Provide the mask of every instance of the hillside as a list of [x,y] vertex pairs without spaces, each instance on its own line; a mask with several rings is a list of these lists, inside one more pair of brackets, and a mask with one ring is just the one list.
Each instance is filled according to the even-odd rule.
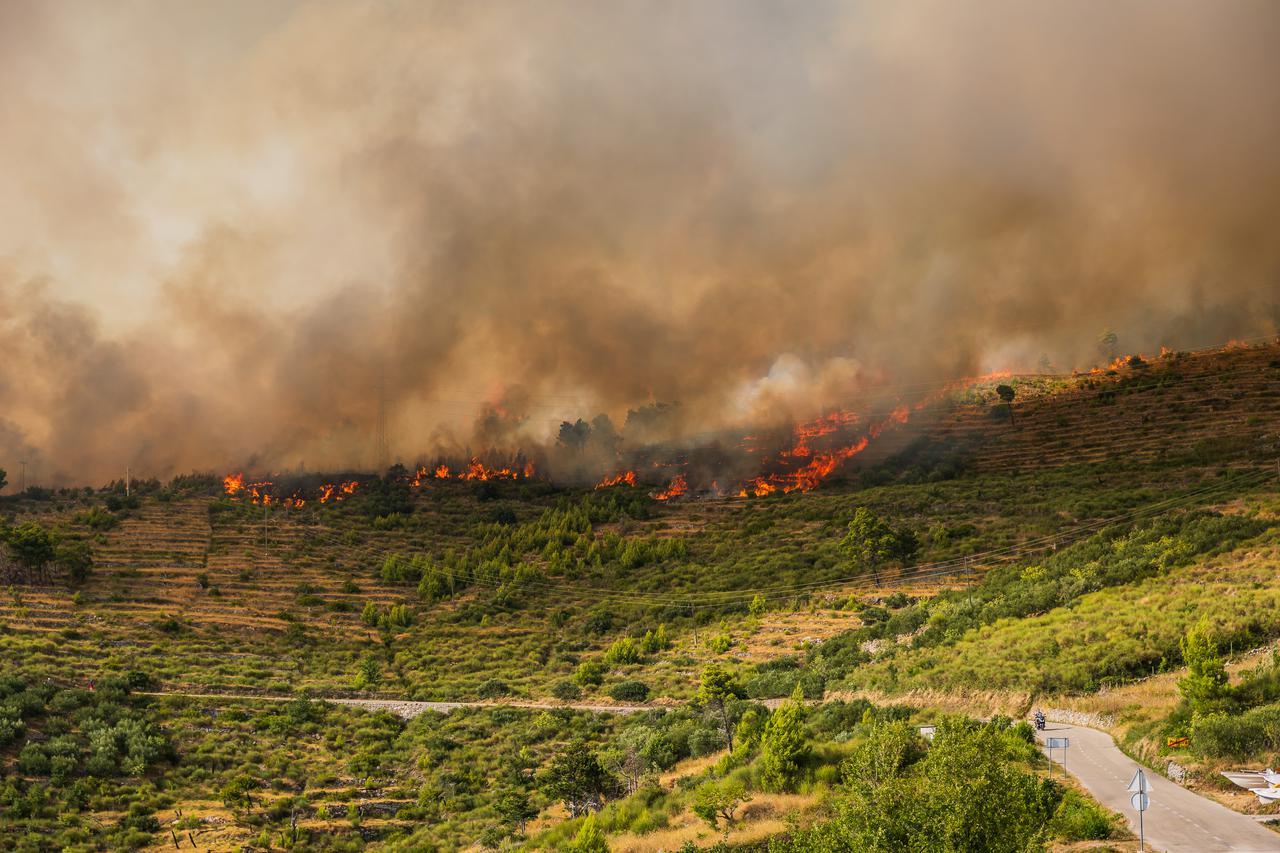
[[[78,689],[124,673],[159,692],[398,697],[422,700],[644,701],[672,710],[644,726],[685,726],[684,756],[707,754],[687,740],[702,722],[677,704],[693,698],[704,667],[718,663],[737,673],[752,700],[862,690],[884,697],[916,690],[996,689],[1025,695],[1088,692],[1180,666],[1179,638],[1206,618],[1228,651],[1258,646],[1280,636],[1275,580],[1280,438],[1280,346],[1270,344],[1164,356],[1086,375],[989,378],[928,392],[927,403],[812,492],[654,501],[643,488],[575,489],[533,480],[478,483],[427,479],[417,487],[386,481],[398,511],[381,515],[372,495],[300,509],[258,506],[225,495],[217,478],[192,477],[133,489],[74,490],[4,499],[0,509],[12,524],[32,521],[93,547],[94,572],[82,583],[13,584],[0,607],[6,675]],[[343,709],[299,707],[297,721],[272,724],[270,710],[166,698],[137,709],[164,728],[180,756],[207,756],[200,772],[169,771],[167,823],[198,807],[231,820],[217,793],[248,762],[255,777],[307,778],[309,826],[332,832],[334,845],[434,825],[442,849],[454,849],[496,819],[483,783],[461,780],[469,762],[498,768],[512,751],[527,750],[532,772],[573,729],[607,741],[640,723],[561,712],[481,710],[451,716],[443,734]],[[915,541],[911,551],[870,570],[855,565],[841,542],[859,506]],[[418,808],[402,821],[315,812],[316,800]],[[308,732],[303,740],[235,745],[248,723]],[[834,739],[825,760],[833,768],[843,753],[836,735],[861,719],[862,708],[813,736]],[[996,394],[999,383],[1016,389],[1011,413]],[[255,823],[220,836],[243,841],[258,831]]]

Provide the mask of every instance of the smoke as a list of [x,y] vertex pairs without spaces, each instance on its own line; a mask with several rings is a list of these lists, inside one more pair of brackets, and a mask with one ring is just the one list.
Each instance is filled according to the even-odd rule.
[[1280,270],[1280,11],[1272,1],[1073,3],[569,2],[108,4],[19,0],[0,7],[0,285],[0,468],[31,460],[39,483],[101,482],[124,471],[161,476],[193,468],[371,466],[380,411],[395,457],[530,447],[554,440],[559,422],[606,413],[624,434],[628,410],[676,402],[644,423],[646,438],[686,438],[722,427],[806,417],[884,384],[928,383],[996,368],[1033,369],[1044,354],[1058,370],[1095,363],[1099,335],[1113,329],[1124,352],[1276,334]]

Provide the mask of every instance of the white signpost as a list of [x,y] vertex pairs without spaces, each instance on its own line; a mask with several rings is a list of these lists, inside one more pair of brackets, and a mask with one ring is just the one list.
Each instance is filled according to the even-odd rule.
[[1069,746],[1069,738],[1051,738],[1047,738],[1047,746],[1050,752],[1051,768],[1052,766],[1052,752],[1054,748],[1063,749],[1061,761],[1065,771],[1067,767],[1066,760],[1066,751]]
[[1144,821],[1143,823],[1144,812],[1148,809],[1150,802],[1148,794],[1149,788],[1143,769],[1139,768],[1128,786],[1128,790],[1134,792],[1131,801],[1139,816],[1140,842],[1139,851],[1145,850]]

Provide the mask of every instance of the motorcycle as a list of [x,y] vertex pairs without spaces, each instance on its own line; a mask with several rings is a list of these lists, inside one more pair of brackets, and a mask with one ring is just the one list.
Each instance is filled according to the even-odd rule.
[[1046,719],[1043,713],[1037,711],[1034,716],[1034,723],[1036,730],[1044,731],[1046,727]]

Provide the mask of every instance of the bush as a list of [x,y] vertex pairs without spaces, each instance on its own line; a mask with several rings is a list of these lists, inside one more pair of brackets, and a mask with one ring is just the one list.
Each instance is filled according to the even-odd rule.
[[722,654],[726,652],[732,647],[734,642],[731,636],[726,633],[722,633],[711,638],[708,644],[711,650],[718,654]]
[[50,768],[50,762],[47,755],[39,744],[29,743],[20,752],[18,758],[18,768],[24,774],[31,776],[39,776],[48,775]]
[[477,690],[478,695],[483,699],[493,699],[509,695],[511,692],[510,687],[504,682],[498,679],[491,678],[481,683]]
[[647,699],[650,691],[647,685],[637,680],[627,680],[614,685],[608,691],[611,698],[617,701],[636,702],[642,702]]
[[604,655],[604,661],[607,665],[614,666],[638,663],[641,659],[641,652],[640,645],[630,637],[623,637],[614,642]]
[[700,757],[717,751],[725,745],[724,737],[718,731],[708,728],[698,728],[689,735],[688,742],[691,757]]
[[581,698],[582,692],[580,688],[572,682],[567,680],[558,682],[552,687],[552,695],[557,699],[567,702],[575,701]]
[[1053,837],[1066,842],[1096,840],[1104,840],[1113,837],[1114,829],[1111,817],[1102,810],[1100,806],[1086,799],[1073,790],[1067,790],[1050,825],[1050,832]]
[[1195,718],[1191,728],[1191,747],[1199,754],[1212,757],[1242,759],[1280,750],[1280,703],[1252,709],[1241,715],[1230,715],[1221,713]]
[[602,684],[606,668],[600,661],[588,660],[581,663],[575,672],[574,681],[580,686],[585,688],[598,686]]

